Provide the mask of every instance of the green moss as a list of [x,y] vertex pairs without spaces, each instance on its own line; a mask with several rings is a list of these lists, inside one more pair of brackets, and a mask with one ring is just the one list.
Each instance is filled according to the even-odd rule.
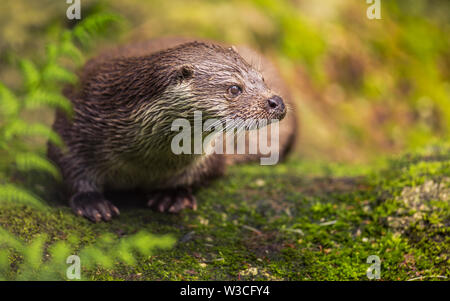
[[[0,225],[18,237],[29,242],[45,232],[48,244],[77,237],[73,244],[79,248],[93,244],[106,234],[111,234],[119,240],[142,230],[157,234],[171,234],[179,239],[173,249],[156,251],[152,256],[138,256],[136,263],[132,265],[117,261],[107,269],[98,267],[83,270],[83,279],[106,280],[128,279],[133,280],[234,280],[238,279],[271,280],[366,280],[367,260],[368,255],[378,255],[381,260],[381,280],[403,280],[421,277],[432,280],[449,277],[450,167],[447,148],[441,147],[387,161],[385,168],[378,172],[379,167],[356,168],[352,165],[316,164],[294,160],[270,168],[250,165],[232,167],[226,177],[197,192],[199,208],[196,212],[188,211],[176,216],[156,213],[146,209],[138,202],[132,205],[121,204],[121,217],[108,223],[94,224],[73,215],[68,208],[59,204],[45,212],[24,206],[1,204]],[[10,257],[13,265],[22,259],[18,257]]]

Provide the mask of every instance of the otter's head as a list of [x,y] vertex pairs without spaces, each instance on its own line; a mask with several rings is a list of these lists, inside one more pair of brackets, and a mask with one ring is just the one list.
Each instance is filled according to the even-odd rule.
[[225,48],[217,45],[195,42],[180,45],[174,48],[169,49],[160,54],[171,64],[173,78],[172,84],[168,86],[165,94],[173,96],[178,108],[190,108],[186,111],[201,111],[206,118],[211,118],[253,120],[282,120],[286,114],[286,108],[282,98],[276,94],[267,86],[261,73],[254,68],[240,56],[234,48]]

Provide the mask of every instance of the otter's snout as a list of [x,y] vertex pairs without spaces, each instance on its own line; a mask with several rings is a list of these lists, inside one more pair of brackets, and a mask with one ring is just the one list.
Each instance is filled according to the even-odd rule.
[[286,113],[286,108],[282,98],[280,96],[274,95],[267,100],[267,103],[268,111],[272,113],[276,116],[276,118],[281,120],[281,119],[285,117]]

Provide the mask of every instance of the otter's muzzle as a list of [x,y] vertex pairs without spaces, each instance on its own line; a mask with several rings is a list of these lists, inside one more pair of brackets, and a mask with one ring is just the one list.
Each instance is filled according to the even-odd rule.
[[286,114],[286,108],[282,98],[280,96],[274,95],[267,100],[267,108],[268,110],[275,118],[280,120],[284,118]]

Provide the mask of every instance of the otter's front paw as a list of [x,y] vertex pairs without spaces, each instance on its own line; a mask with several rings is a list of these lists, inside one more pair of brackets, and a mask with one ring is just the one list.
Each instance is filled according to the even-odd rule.
[[114,205],[104,198],[102,194],[97,192],[84,192],[82,193],[78,193],[73,196],[70,201],[70,205],[73,210],[77,215],[85,217],[94,222],[98,222],[103,219],[105,221],[109,221],[112,217],[117,216],[120,214],[119,210]]
[[178,189],[168,190],[155,191],[149,195],[147,205],[154,210],[161,212],[178,213],[185,208],[189,208],[195,210],[197,209],[196,199],[192,194],[191,189],[179,188]]

